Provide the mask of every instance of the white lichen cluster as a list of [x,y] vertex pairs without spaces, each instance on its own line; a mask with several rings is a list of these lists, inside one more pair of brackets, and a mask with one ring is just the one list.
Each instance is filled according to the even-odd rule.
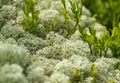
[[120,81],[120,70],[116,69],[115,70],[110,72],[109,75],[109,80],[111,80],[111,79],[115,81],[115,83],[119,83]]
[[59,44],[63,44],[67,39],[57,33],[53,32],[50,32],[50,33],[46,35],[46,39],[49,45]]
[[27,78],[29,81],[29,83],[43,83],[47,80],[45,79],[49,79],[46,75],[45,77],[44,70],[40,67],[39,66],[33,69],[28,73],[28,77]]
[[15,64],[10,65],[8,64],[3,65],[5,66],[0,67],[0,83],[29,83],[25,77],[25,75],[23,73],[23,67],[22,69],[19,65]]
[[3,41],[5,39],[3,35],[0,33],[0,40]]
[[53,74],[51,73],[55,70],[53,69],[56,64],[60,62],[59,60],[49,59],[41,57],[38,57],[37,59],[33,57],[33,59],[31,65],[27,68],[27,72],[28,72],[37,67],[42,67],[40,68],[44,69],[44,74],[48,75]]
[[28,33],[23,35],[25,36],[23,37],[18,39],[18,44],[21,45],[25,46],[30,52],[31,53],[33,54],[34,53],[38,50],[45,46],[46,44],[46,42],[42,39],[34,35]]
[[53,73],[50,77],[51,83],[71,83],[70,78],[70,77],[60,72],[57,72]]
[[[39,15],[39,17],[41,21],[42,24],[44,24],[44,26],[51,29],[52,30],[54,30],[56,26],[59,27],[61,27],[63,23],[63,20],[59,18],[61,17],[59,12],[57,10],[47,9],[46,10],[42,10]],[[57,22],[55,26],[54,24],[54,20],[55,21]]]
[[2,42],[0,42],[0,66],[6,64],[6,63],[11,64],[18,64],[23,67],[26,67],[29,63],[30,65],[30,55],[28,51],[27,50],[27,49],[20,47],[16,45],[8,44],[6,42],[6,44]]
[[[17,41],[16,44],[21,45],[19,46],[24,46],[32,53],[34,53],[39,49],[46,45],[46,41],[45,41],[42,39],[36,36],[25,32],[23,28],[23,27],[17,25],[13,26],[15,25],[10,25],[11,22],[8,22],[7,24],[2,27],[1,32],[1,39],[2,37],[1,41],[4,41],[10,43]],[[13,41],[9,39],[9,38],[13,39]]]
[[[118,59],[113,58],[109,58],[101,57],[103,58],[99,58],[93,63],[96,65],[97,69],[97,78],[98,78],[97,82],[105,83],[109,81],[117,78],[117,77],[118,76],[114,77],[113,78],[114,74],[115,71],[116,73],[116,69],[115,69],[118,62],[120,62],[120,60]],[[120,83],[120,78],[119,81]],[[117,83],[116,81],[115,83]],[[113,71],[114,69],[114,72]]]
[[[73,55],[76,54],[77,55],[89,57],[90,55],[90,51],[88,45],[82,41],[76,40],[78,41],[74,41],[66,40],[66,41],[61,40],[61,38],[58,39],[56,36],[55,40],[56,39],[55,41],[53,37],[53,40],[49,39],[51,40],[49,40],[53,45],[45,47],[41,49],[36,52],[36,58],[38,56],[39,57],[40,56],[48,58],[60,59],[60,60],[65,58],[69,58]],[[60,40],[61,42],[63,44],[53,44],[54,43],[59,43]],[[52,39],[52,36],[51,37]],[[56,42],[57,41],[59,42]],[[53,41],[53,43],[52,42]],[[62,42],[63,41],[63,43]]]
[[4,25],[1,30],[1,34],[6,38],[12,37],[13,38],[17,40],[22,37],[23,37],[25,32],[22,27],[18,26],[13,26],[8,23],[9,24]]
[[[15,7],[11,5],[3,5],[1,9],[0,7],[0,27],[1,27],[8,21],[16,18],[17,14],[17,10],[16,7]],[[6,1],[6,3],[7,3],[7,2]]]
[[4,5],[8,5],[12,4],[12,0],[0,0],[0,8]]
[[68,58],[73,55],[76,54],[76,55],[85,56],[89,56],[90,52],[89,48],[86,42],[85,44],[84,42],[79,40],[75,41],[68,41],[70,40],[66,41],[66,42],[62,44],[62,51],[63,57]]
[[52,46],[48,46],[41,49],[37,51],[35,56],[38,57],[43,56],[41,57],[49,58],[58,59],[62,59],[63,58],[62,53],[62,51],[60,50],[62,50],[60,45],[58,44],[56,44]]

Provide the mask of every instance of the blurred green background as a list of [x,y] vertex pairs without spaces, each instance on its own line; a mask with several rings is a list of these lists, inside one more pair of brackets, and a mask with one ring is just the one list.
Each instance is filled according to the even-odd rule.
[[118,26],[118,24],[120,21],[120,0],[84,0],[84,5],[91,11],[92,15],[92,16],[96,17],[98,22],[106,26],[109,31],[110,33],[111,31],[113,28],[113,27]]

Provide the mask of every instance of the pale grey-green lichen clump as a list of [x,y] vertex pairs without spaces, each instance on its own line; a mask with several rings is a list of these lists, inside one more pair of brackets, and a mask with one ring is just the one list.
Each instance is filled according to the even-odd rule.
[[46,35],[46,40],[48,41],[48,45],[61,44],[63,44],[67,39],[57,33],[56,33],[52,31],[51,33],[50,31],[50,33]]
[[[58,27],[62,26],[63,22],[61,18],[60,20],[60,15],[58,11],[57,10],[47,9],[46,10],[42,10],[39,15],[39,17],[41,21],[42,25],[43,23],[45,27],[51,29],[51,30],[55,30],[57,29],[53,28],[57,26]],[[57,22],[55,26],[54,25],[54,21],[56,21]]]
[[77,55],[73,55],[68,59],[69,61],[69,63],[70,61],[73,65],[75,69],[83,70],[90,71],[90,68],[92,64],[92,62],[89,62],[91,61],[87,58],[83,56]]
[[23,37],[18,39],[18,44],[20,45],[24,45],[26,48],[27,46],[27,49],[31,52],[29,53],[35,54],[36,51],[40,49],[46,45],[46,43],[43,39],[31,34],[27,33],[23,35],[25,36]]
[[108,79],[110,80],[114,80],[116,82],[114,83],[119,83],[120,81],[120,70],[116,69],[110,72],[109,73]]
[[54,68],[55,72],[59,72],[63,73],[71,78],[74,78],[75,72],[77,70],[84,71],[88,71],[89,73],[90,69],[92,63],[85,57],[82,57],[78,55],[73,55],[70,59],[66,60],[64,60],[58,63]]
[[22,69],[19,65],[15,64],[10,65],[8,64],[3,65],[5,66],[0,67],[0,83],[29,83],[22,72],[23,72],[23,67]]
[[11,64],[18,64],[23,67],[26,67],[29,63],[30,65],[30,55],[28,51],[24,48],[17,46],[18,45],[8,44],[6,42],[6,44],[2,42],[0,42],[0,66],[6,64],[6,63]]
[[77,55],[89,57],[90,51],[88,46],[86,42],[85,44],[84,42],[79,40],[75,41],[71,41],[70,40],[66,41],[66,42],[62,44],[62,51],[63,57],[69,58],[71,56],[75,54]]
[[14,38],[10,37],[4,40],[5,44],[6,43],[18,45],[18,43]]
[[[97,82],[106,83],[106,82],[109,82],[110,80],[114,79],[113,75],[114,75],[114,72],[117,70],[115,69],[118,62],[120,62],[120,60],[119,59],[115,59],[115,58],[105,58],[106,57],[98,58],[94,63],[96,65],[97,68],[97,79],[98,79]],[[115,70],[113,73],[113,70]],[[115,83],[117,83],[116,81]],[[116,77],[115,77],[116,78]]]
[[82,27],[87,28],[85,27],[90,27],[92,25],[96,22],[96,19],[95,18],[84,15],[82,15],[81,18],[81,22],[80,23]]
[[48,58],[60,59],[60,60],[65,58],[69,58],[73,55],[76,54],[82,56],[90,57],[90,51],[88,46],[87,43],[82,42],[84,41],[78,40],[74,41],[65,39],[64,37],[57,34],[53,32],[51,32],[47,35],[46,39],[47,37],[47,41],[49,46],[43,48],[37,51],[35,56],[37,57],[37,56],[39,57],[40,56]]
[[[47,59],[48,58],[38,57],[38,58],[37,57],[33,57],[33,61],[32,64],[27,68],[27,72],[31,71],[33,69],[37,67],[41,67],[42,69],[44,69],[44,74],[46,74],[46,75],[51,75],[54,70],[54,67],[56,64],[59,63],[59,60],[54,60],[54,59]],[[37,59],[36,58],[37,58]]]
[[58,44],[56,44],[52,46],[48,46],[41,49],[37,51],[35,57],[37,57],[41,56],[47,58],[60,59],[60,60],[64,58],[62,54],[62,49],[60,45]]
[[65,42],[66,42],[67,39],[62,36],[61,36],[58,34],[53,32],[49,32],[51,33],[47,34],[46,38],[47,46],[43,47],[45,48],[39,49],[40,50],[36,51],[36,53],[35,57],[39,57],[40,56],[48,58],[61,59],[65,58],[62,53],[62,46],[61,45]]
[[1,9],[0,7],[0,27],[1,27],[8,21],[16,18],[17,14],[17,10],[16,7],[15,7],[11,5],[3,5]]
[[44,72],[44,68],[43,70],[42,68],[38,66],[38,67],[35,68],[31,70],[28,74],[27,78],[29,81],[29,83],[42,83],[46,81],[48,79],[50,79],[46,76],[45,76]]
[[72,78],[73,78],[75,70],[74,66],[71,64],[73,63],[68,61],[70,60],[64,60],[60,62],[54,67],[55,72],[59,72],[63,73],[68,76]]
[[3,26],[1,30],[1,34],[6,38],[12,37],[13,38],[17,40],[22,37],[23,37],[25,32],[22,27],[18,26],[12,26],[9,24],[7,24]]
[[71,83],[70,78],[70,77],[60,72],[54,72],[50,77],[50,79],[51,83]]
[[71,41],[82,40],[81,36],[80,38],[81,35],[77,29],[75,32],[70,38]]
[[11,5],[12,4],[14,0],[1,0],[0,2],[0,6],[5,5]]
[[0,39],[1,41],[5,40],[5,38],[0,32]]
[[84,83],[94,83],[94,78],[92,77],[88,77],[86,78]]

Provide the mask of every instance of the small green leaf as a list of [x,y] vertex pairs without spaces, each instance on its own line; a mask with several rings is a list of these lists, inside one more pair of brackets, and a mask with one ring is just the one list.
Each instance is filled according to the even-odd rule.
[[95,35],[96,35],[96,32],[94,28],[93,27],[89,27],[90,34]]
[[91,67],[91,76],[95,78],[97,74],[97,69],[95,64],[94,63]]
[[87,41],[92,44],[94,43],[94,36],[93,35],[89,35],[88,37],[87,35]]
[[115,83],[114,80],[112,80],[108,83]]
[[32,0],[32,3],[35,4],[37,3],[37,0]]
[[62,3],[65,9],[66,9],[66,1],[65,0],[61,0]]
[[79,82],[81,77],[81,73],[80,70],[76,69],[74,79],[76,82]]

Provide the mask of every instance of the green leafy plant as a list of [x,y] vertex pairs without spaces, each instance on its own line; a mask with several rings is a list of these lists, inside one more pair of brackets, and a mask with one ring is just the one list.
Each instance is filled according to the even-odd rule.
[[111,49],[112,52],[114,57],[120,57],[120,43],[119,45],[120,39],[120,28],[118,27],[114,27],[112,31],[112,33],[111,37],[108,31],[105,31],[103,35],[102,34],[100,38],[97,38],[96,36],[96,32],[94,28],[93,27],[89,27],[89,30],[90,34],[87,34],[81,26],[79,26],[79,31],[81,34],[81,36],[82,40],[88,43],[91,53],[92,54],[102,56],[107,56],[108,49]]
[[[61,0],[62,3],[64,8],[63,9],[63,13],[62,13],[65,19],[64,25],[65,23],[66,27],[65,25],[66,29],[67,33],[68,31],[67,37],[70,38],[70,37],[76,30],[78,26],[81,19],[82,10],[82,6],[83,0],[78,0],[77,2],[73,2],[70,0],[69,1],[69,2],[71,6],[72,15],[68,14],[66,7],[66,1],[65,0]],[[71,29],[70,28],[69,24],[71,19],[75,20],[76,23],[74,27]]]
[[83,0],[78,0],[78,2],[73,2],[70,0],[69,1],[71,5],[71,10],[73,14],[72,15],[72,16],[76,23],[73,29],[73,31],[72,29],[69,35],[71,36],[74,32],[75,32],[78,27],[79,23],[81,20],[82,10],[82,6]]
[[120,62],[117,63],[115,68],[120,70]]
[[[97,70],[98,72],[96,65],[94,64],[92,64],[89,72],[77,69],[76,69],[73,80],[72,79],[72,83],[80,83],[78,82],[82,83],[86,83],[85,80],[86,78],[91,77],[93,78],[92,83],[97,83],[98,78],[97,80],[97,72],[98,74]],[[107,83],[115,83],[114,80],[111,80]],[[119,65],[120,67],[120,64]],[[90,81],[90,83],[91,83],[91,82]]]
[[115,57],[119,58],[120,56],[120,43],[119,45],[120,39],[120,26],[116,27],[114,27],[112,31],[111,36],[110,35],[108,31],[105,31],[103,35],[102,34],[100,38],[97,38],[96,36],[96,32],[94,28],[95,27],[89,27],[89,30],[90,34],[87,34],[81,26],[79,26],[79,31],[81,34],[81,36],[82,40],[88,43],[91,53],[92,54],[102,56],[107,56],[108,49],[111,49],[112,52],[114,57]]
[[111,22],[111,26],[107,26],[109,27],[113,27],[112,28],[118,25],[120,18],[120,14],[119,16],[120,10],[118,9],[120,2],[120,1],[116,0],[102,0],[102,2],[105,8],[103,16],[103,18],[106,17],[106,25],[109,25]]
[[39,21],[38,17],[39,11],[40,10],[36,10],[35,7],[35,6],[37,2],[36,0],[23,0],[24,4],[24,9],[23,10],[24,14],[23,15],[23,19],[22,23],[26,31],[30,31],[28,32],[35,34],[36,31],[38,27]]
[[[70,30],[70,25],[69,27],[70,20],[70,16],[67,11],[66,4],[66,0],[61,0],[62,6],[63,4],[62,14],[64,17],[65,21],[64,22],[65,28],[62,28],[64,34],[65,29],[68,33]],[[68,38],[68,35],[67,36]]]
[[81,37],[83,41],[87,42],[89,46],[91,54],[95,54],[95,55],[99,54],[99,40],[96,36],[96,32],[94,28],[93,27],[89,27],[89,30],[90,34],[88,34],[85,32],[83,27],[79,26],[79,31],[81,35],[80,37]]
[[118,27],[114,27],[112,31],[111,39],[110,43],[111,42],[110,48],[112,52],[114,57],[116,57],[120,58],[120,43],[119,45],[120,41],[120,23]]
[[107,52],[110,46],[110,35],[108,31],[104,31],[106,32],[102,35],[101,36],[100,40],[99,41],[99,47],[101,55],[100,53],[101,56],[102,54],[102,50],[104,52],[104,56],[108,55],[107,54]]
[[91,69],[90,73],[91,77],[95,78],[94,79],[93,83],[96,83],[96,81],[97,69],[95,64],[94,63],[91,67]]
[[85,79],[88,77],[93,77],[94,78],[93,83],[96,83],[96,81],[97,69],[95,64],[94,63],[91,67],[90,72],[85,71],[76,69],[75,74],[73,79],[73,83],[80,83],[78,82],[84,83]]
[[79,82],[81,78],[81,74],[80,70],[76,69],[73,81],[75,82]]
[[88,72],[82,70],[76,69],[73,80],[72,79],[72,83],[77,83],[82,82],[83,83],[86,77],[87,79],[88,75],[89,77]]
[[[79,29],[79,31],[81,35],[82,40],[88,43],[90,50],[91,54],[98,55],[101,57],[102,56],[107,56],[108,49],[111,49],[112,53],[113,53],[114,57],[118,57],[120,54],[120,43],[119,45],[120,39],[120,28],[119,28],[120,26],[117,26],[119,22],[117,18],[118,17],[114,17],[116,15],[118,14],[113,15],[113,16],[114,20],[112,22],[113,26],[113,30],[112,30],[110,35],[109,31],[105,31],[104,34],[102,34],[100,38],[97,38],[96,35],[96,29],[95,31],[94,27],[88,27],[89,31],[89,34],[85,32],[83,27],[80,27],[82,26],[78,23],[81,21],[81,17],[82,9],[83,0],[80,0],[73,2],[70,0],[69,1],[69,2],[71,5],[72,16],[71,14],[70,16],[67,12],[65,1],[66,0],[61,0],[62,3],[64,7],[63,9],[63,13],[65,20],[65,25],[68,25],[67,30],[69,32],[68,34],[68,38],[77,30],[75,29]],[[73,29],[71,30],[69,30],[69,24],[68,26],[69,21],[68,16],[71,20],[72,18],[75,22],[75,25]],[[111,6],[109,7],[114,8],[114,6],[116,7],[114,3],[112,5],[112,0],[110,3],[109,1],[109,6],[111,3]],[[118,27],[115,27],[116,26]]]

